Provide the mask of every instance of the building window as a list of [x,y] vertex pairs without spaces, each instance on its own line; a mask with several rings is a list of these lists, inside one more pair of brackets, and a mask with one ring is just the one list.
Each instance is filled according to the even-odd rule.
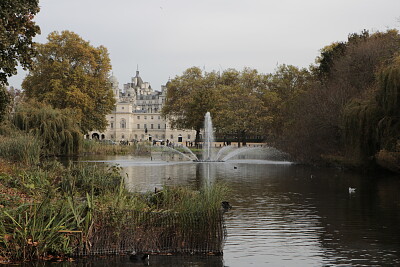
[[158,134],[157,135],[156,133],[155,138],[158,139]]
[[165,134],[162,134],[162,139],[165,139]]
[[134,135],[135,139],[136,141],[137,139],[137,134]]
[[137,124],[137,129],[140,129],[140,124]]
[[188,135],[188,140],[192,139],[191,138],[191,135],[189,133]]
[[167,129],[167,125],[165,123],[165,129]]
[[161,116],[158,116],[159,121],[161,118]]
[[114,135],[110,135],[110,138],[113,139],[114,137]]
[[153,124],[151,124],[151,129],[153,129]]
[[126,128],[126,123],[125,119],[121,119],[120,125],[121,123],[121,128],[124,128],[122,129]]
[[158,128],[159,130],[161,126],[159,125],[161,124],[158,124]]
[[182,138],[183,139],[181,135],[179,135],[178,138],[178,142],[182,142]]
[[152,121],[153,120],[153,116],[151,116]]
[[137,119],[140,119],[140,116],[137,116]]
[[144,139],[144,135],[142,133],[141,138]]
[[174,137],[174,136],[171,134],[170,137],[172,141]]
[[144,129],[147,129],[147,124],[144,124]]
[[114,125],[112,121],[110,124],[110,128],[113,129],[114,127]]
[[147,119],[147,116],[144,116],[144,119]]
[[121,137],[123,140],[125,138],[124,134],[122,134]]

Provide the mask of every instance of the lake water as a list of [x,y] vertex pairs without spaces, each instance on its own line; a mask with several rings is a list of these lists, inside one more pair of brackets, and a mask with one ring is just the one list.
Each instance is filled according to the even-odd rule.
[[[227,199],[233,207],[225,216],[227,231],[227,237],[223,257],[185,257],[157,256],[150,259],[150,266],[303,266],[400,266],[400,177],[385,175],[374,176],[364,175],[333,169],[309,167],[277,161],[240,159],[232,160],[222,163],[197,163],[153,156],[153,158],[135,158],[131,156],[108,157],[105,162],[122,166],[128,188],[137,191],[153,191],[155,187],[160,188],[164,185],[185,185],[197,190],[207,182],[222,181],[230,187],[231,193]],[[92,262],[90,266],[113,266],[109,260]],[[128,259],[118,258],[118,265],[129,264]],[[356,188],[355,193],[349,193],[349,187]]]
[[[388,175],[365,175],[333,169],[309,167],[278,161],[239,159],[218,163],[196,163],[153,154],[153,158],[136,158],[132,156],[118,156],[103,158],[98,161],[121,166],[127,185],[131,190],[143,192],[167,185],[182,185],[197,189],[201,187],[207,182],[221,181],[227,184],[232,192],[226,200],[234,207],[225,216],[227,235],[223,257],[207,256],[151,256],[148,266],[210,266],[215,267],[274,266],[400,266],[400,177]],[[84,259],[73,263],[61,263],[56,266],[143,266],[142,262],[132,263],[127,256]],[[355,193],[349,193],[349,187],[356,188]],[[39,262],[37,266],[54,265]]]

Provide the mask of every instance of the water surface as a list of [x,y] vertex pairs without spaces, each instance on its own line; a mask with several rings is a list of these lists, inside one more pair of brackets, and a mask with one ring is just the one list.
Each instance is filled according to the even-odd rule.
[[[205,260],[193,262],[184,257],[180,262],[182,266],[366,266],[400,266],[400,178],[388,175],[372,176],[332,169],[307,167],[278,161],[238,159],[220,163],[195,163],[178,159],[152,158],[135,158],[129,157],[108,157],[108,164],[119,164],[123,169],[127,185],[132,190],[141,192],[168,185],[183,185],[198,189],[206,182],[223,181],[230,187],[231,193],[227,200],[234,208],[225,215],[228,234],[222,260],[217,260],[211,264]],[[349,193],[348,187],[356,188],[355,193]],[[158,262],[157,266],[168,266],[167,262],[163,265]]]

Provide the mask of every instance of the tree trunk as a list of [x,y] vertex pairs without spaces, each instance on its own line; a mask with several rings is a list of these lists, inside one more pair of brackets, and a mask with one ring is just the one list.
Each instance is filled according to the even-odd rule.
[[198,148],[198,144],[200,141],[200,129],[196,129],[195,145],[196,148]]
[[247,145],[246,137],[246,133],[244,130],[242,133],[242,145],[245,146]]

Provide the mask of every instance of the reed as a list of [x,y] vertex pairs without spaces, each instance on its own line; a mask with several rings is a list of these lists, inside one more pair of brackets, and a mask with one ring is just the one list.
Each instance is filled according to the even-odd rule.
[[6,160],[24,163],[24,164],[29,165],[34,165],[39,163],[41,152],[41,142],[35,137],[31,135],[27,134],[20,133],[16,133],[11,136],[4,136],[0,135],[0,157]]
[[120,155],[131,154],[135,152],[135,146],[133,145],[128,145],[110,144],[93,140],[84,140],[83,145],[82,153],[85,154],[106,155]]

